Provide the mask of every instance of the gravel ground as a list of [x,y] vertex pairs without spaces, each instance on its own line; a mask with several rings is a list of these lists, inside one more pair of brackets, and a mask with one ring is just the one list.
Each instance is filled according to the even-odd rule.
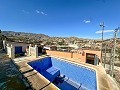
[[13,60],[10,60],[4,52],[0,50],[0,90],[28,90],[26,87],[26,86],[21,78],[22,78],[22,76],[18,70],[15,65],[12,61]]
[[114,72],[116,81],[118,82],[119,88],[120,86],[120,71],[116,70]]
[[[120,71],[116,70],[114,72],[114,78],[116,81],[119,87],[120,87]],[[111,73],[110,72],[110,70],[106,70],[107,74]]]

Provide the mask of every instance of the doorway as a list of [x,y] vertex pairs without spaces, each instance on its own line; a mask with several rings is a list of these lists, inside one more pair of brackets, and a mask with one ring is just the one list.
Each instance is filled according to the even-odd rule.
[[86,63],[88,63],[94,65],[95,55],[96,54],[86,53]]

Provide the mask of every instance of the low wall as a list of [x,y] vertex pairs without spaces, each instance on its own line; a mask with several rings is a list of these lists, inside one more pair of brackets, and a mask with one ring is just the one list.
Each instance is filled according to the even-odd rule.
[[71,58],[71,53],[65,52],[55,51],[51,51],[47,50],[47,52],[46,50],[47,54],[52,55],[58,57],[56,56],[60,57],[59,56],[64,58],[68,57],[66,58]]
[[86,62],[85,58],[84,60],[83,57],[80,56],[82,55],[75,53],[65,52],[55,51],[51,51],[47,50],[47,52],[46,50],[47,54],[53,56],[67,59],[71,58],[78,61]]
[[73,53],[73,58],[78,59],[85,59],[84,56],[81,55],[83,54]]
[[85,53],[80,53],[79,55],[79,53],[65,52],[57,51],[53,51],[47,50],[47,52],[46,50],[47,54],[53,56],[63,58],[67,58],[65,59],[69,58],[73,59],[75,62],[75,59],[78,63],[78,61],[83,62],[85,63],[86,61],[86,53],[89,53],[96,54],[100,60],[101,52],[100,51],[86,50],[81,51]]

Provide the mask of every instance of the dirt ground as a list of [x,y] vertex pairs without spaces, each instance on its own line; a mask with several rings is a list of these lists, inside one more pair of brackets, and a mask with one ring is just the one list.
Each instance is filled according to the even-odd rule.
[[4,53],[1,49],[0,52],[0,90],[28,90],[26,87],[26,86],[21,78],[22,78],[22,77],[19,72],[18,70],[12,61],[12,60],[9,59],[5,53],[5,51]]

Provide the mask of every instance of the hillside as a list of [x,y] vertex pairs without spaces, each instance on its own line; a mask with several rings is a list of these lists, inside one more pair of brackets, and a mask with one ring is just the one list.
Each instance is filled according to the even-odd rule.
[[33,38],[37,40],[39,40],[42,39],[40,40],[47,39],[50,37],[48,35],[40,34],[29,33],[21,32],[7,31],[2,31],[2,34],[8,37],[25,37],[30,39],[34,39]]
[[[22,32],[7,31],[2,31],[2,35],[7,38],[8,41],[20,42],[29,43],[39,43],[37,44],[41,43],[45,43],[43,44],[47,43],[49,45],[58,44],[62,45],[60,44],[67,44],[72,43],[72,44],[76,43],[80,44],[81,43],[85,43],[85,44],[89,42],[90,43],[94,42],[98,42],[101,43],[101,40],[97,40],[96,38],[96,40],[90,39],[81,38],[75,37],[51,37],[47,35],[43,34],[30,33]],[[104,41],[110,41],[108,40],[110,39],[106,40]]]

